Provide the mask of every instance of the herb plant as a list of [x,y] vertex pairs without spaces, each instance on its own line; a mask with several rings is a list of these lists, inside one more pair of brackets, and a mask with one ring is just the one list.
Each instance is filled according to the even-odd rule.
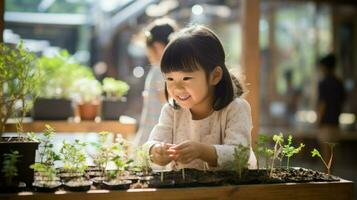
[[312,152],[311,150],[312,156],[312,157],[316,157],[315,156],[319,157],[322,161],[327,170],[328,175],[332,174],[331,173],[331,169],[333,157],[333,150],[336,144],[334,143],[327,143],[330,149],[330,158],[328,163],[326,163],[326,162],[323,158],[318,150],[314,148]]
[[274,149],[272,150],[268,150],[269,154],[272,154],[270,170],[270,175],[271,177],[274,167],[275,160],[281,156],[283,146],[282,145],[284,141],[283,134],[281,133],[278,135],[274,135],[273,138],[274,143],[275,141]]
[[40,162],[35,163],[32,165],[30,167],[41,174],[43,176],[44,176],[50,181],[55,179],[57,172],[57,171],[54,165],[54,162],[60,160],[60,156],[54,152],[53,148],[52,139],[55,134],[55,130],[50,126],[46,124],[46,128],[44,131],[43,137],[38,139],[41,143],[40,145],[39,152]]
[[242,145],[243,144],[239,144],[234,150],[234,155],[233,153],[234,158],[233,162],[233,166],[238,175],[239,179],[242,177],[243,170],[245,170],[248,166],[248,162],[250,154],[250,148]]
[[18,151],[13,151],[10,153],[6,153],[4,154],[3,167],[1,172],[4,174],[5,180],[5,184],[7,185],[11,185],[13,182],[13,178],[17,176],[18,174],[18,170],[16,166],[17,161],[18,163],[18,158],[21,157],[21,156]]
[[299,147],[297,147],[291,146],[292,142],[292,137],[290,134],[288,138],[288,142],[283,148],[282,153],[286,158],[287,156],[287,165],[286,167],[288,170],[289,166],[290,158],[295,154],[299,153],[301,150],[305,145],[302,143],[301,142]]
[[66,142],[67,141],[63,141],[63,145],[61,149],[60,148],[60,153],[64,166],[62,167],[70,172],[78,173],[82,176],[87,168],[88,166],[86,163],[86,153],[84,152],[84,148],[86,145],[85,143],[78,141],[80,140],[75,140],[75,142],[71,144]]

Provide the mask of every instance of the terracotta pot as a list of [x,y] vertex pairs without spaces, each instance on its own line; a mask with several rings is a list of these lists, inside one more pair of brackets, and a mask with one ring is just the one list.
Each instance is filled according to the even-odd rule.
[[78,105],[79,113],[81,120],[94,120],[97,115],[98,115],[99,111],[99,102],[88,102],[90,103],[85,102],[87,103],[82,103]]

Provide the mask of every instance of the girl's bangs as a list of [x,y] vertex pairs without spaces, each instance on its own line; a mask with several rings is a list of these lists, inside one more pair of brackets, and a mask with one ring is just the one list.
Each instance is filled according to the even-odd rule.
[[161,65],[161,72],[166,73],[178,71],[191,72],[199,70],[200,65],[197,59],[197,56],[190,45],[181,44],[177,44],[173,43],[167,47],[162,58]]

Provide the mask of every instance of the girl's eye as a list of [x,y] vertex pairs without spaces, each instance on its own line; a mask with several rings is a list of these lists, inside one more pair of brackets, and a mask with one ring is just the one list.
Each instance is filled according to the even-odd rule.
[[169,81],[173,81],[173,78],[167,77],[166,80]]
[[193,78],[191,77],[184,77],[183,79],[184,81],[191,80]]

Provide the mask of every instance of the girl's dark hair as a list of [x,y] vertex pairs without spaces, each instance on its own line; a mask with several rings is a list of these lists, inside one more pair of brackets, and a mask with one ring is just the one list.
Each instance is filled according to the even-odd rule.
[[[198,25],[186,28],[176,34],[172,39],[164,51],[161,61],[161,71],[164,73],[179,71],[192,72],[198,70],[200,66],[205,72],[207,80],[211,72],[218,66],[222,67],[223,74],[222,78],[215,88],[214,95],[213,110],[219,110],[227,106],[232,101],[235,96],[233,88],[231,76],[225,64],[225,55],[223,47],[219,39],[211,30],[206,27]],[[235,84],[239,91],[238,97],[242,94],[242,87],[236,79]],[[168,93],[165,82],[165,96],[168,101]],[[174,101],[174,108],[178,107]]]
[[176,31],[177,27],[176,23],[172,19],[166,18],[162,18],[154,21],[146,27],[145,33],[146,39],[146,44],[147,46],[151,46],[154,42],[160,42],[164,44],[165,46],[169,43],[170,35],[174,32]]

